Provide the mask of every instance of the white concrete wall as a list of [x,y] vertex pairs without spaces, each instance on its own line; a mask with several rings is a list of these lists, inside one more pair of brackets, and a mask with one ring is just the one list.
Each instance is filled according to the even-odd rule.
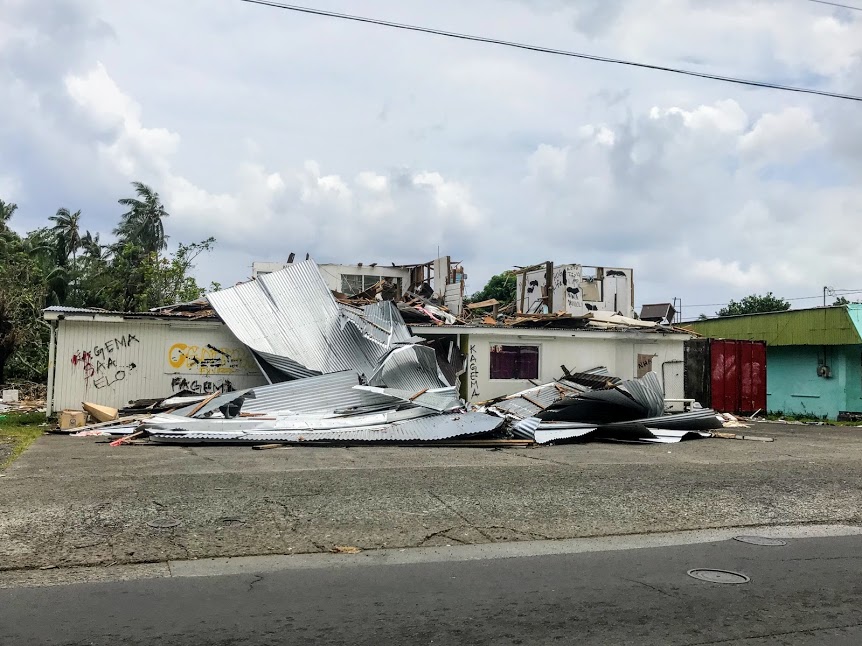
[[137,399],[166,397],[183,389],[206,393],[228,386],[239,389],[265,384],[265,380],[247,350],[221,322],[125,319],[118,317],[113,321],[82,320],[69,318],[57,322],[53,411],[69,408],[80,409],[82,400],[120,408]]
[[[681,372],[686,335],[660,336],[656,335],[589,332],[567,333],[563,336],[553,336],[542,330],[522,330],[523,334],[490,334],[470,332],[466,342],[467,369],[462,379],[466,381],[468,398],[472,402],[481,401],[527,389],[533,386],[528,380],[495,380],[490,378],[490,347],[494,345],[535,345],[539,347],[539,383],[549,382],[562,376],[561,364],[571,371],[581,371],[605,365],[612,374],[621,378],[633,378],[637,376],[637,355],[652,355],[652,368],[666,384],[665,398],[680,398],[684,397]],[[422,336],[423,330],[417,327],[413,332]]]

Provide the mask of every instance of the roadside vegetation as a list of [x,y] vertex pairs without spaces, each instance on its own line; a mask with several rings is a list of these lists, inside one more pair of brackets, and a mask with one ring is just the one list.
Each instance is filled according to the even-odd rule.
[[43,384],[47,373],[49,327],[42,319],[42,308],[54,305],[127,311],[143,311],[154,307],[198,299],[205,292],[190,274],[197,256],[213,248],[214,238],[190,244],[179,243],[173,253],[169,253],[165,222],[169,216],[157,192],[140,182],[133,182],[134,196],[118,199],[118,223],[111,232],[85,230],[85,214],[61,207],[52,215],[27,214],[30,222],[42,220],[45,224],[25,234],[15,229],[18,205],[0,200],[0,383],[23,379]]
[[11,413],[0,416],[0,470],[5,469],[34,441],[45,432],[46,417],[44,413]]

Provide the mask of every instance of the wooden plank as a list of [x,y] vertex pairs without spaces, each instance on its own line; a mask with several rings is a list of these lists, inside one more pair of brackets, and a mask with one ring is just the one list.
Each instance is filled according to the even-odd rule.
[[215,398],[221,394],[221,389],[216,389],[211,395],[203,400],[197,405],[194,408],[186,417],[192,417],[208,403]]
[[122,445],[130,442],[145,435],[145,431],[141,430],[122,437],[109,443],[110,446],[114,447]]
[[72,429],[68,429],[68,431],[58,431],[65,433],[74,433],[82,431],[115,426],[137,421],[141,421],[152,417],[152,414],[144,414],[140,415],[128,416],[111,421],[92,424]]
[[423,389],[410,396],[408,400],[413,401],[417,398],[423,394],[428,391],[428,387]]
[[548,407],[535,400],[528,396],[521,393],[520,397],[525,400],[538,407],[542,410],[544,410]]
[[712,432],[711,435],[716,438],[722,439],[745,440],[768,442],[773,442],[774,438],[759,436],[745,435],[721,432]]
[[500,304],[498,300],[493,298],[491,299],[476,303],[472,303],[466,306],[468,310],[469,309],[477,309],[490,307],[495,306]]

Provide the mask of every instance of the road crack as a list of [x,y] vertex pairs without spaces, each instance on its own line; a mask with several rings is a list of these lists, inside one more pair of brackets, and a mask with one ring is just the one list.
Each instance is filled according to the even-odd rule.
[[263,580],[264,578],[263,576],[259,574],[255,574],[253,580],[249,583],[248,588],[248,592],[252,591],[255,584]]
[[441,504],[447,509],[465,522],[468,526],[476,531],[491,543],[496,542],[490,535],[485,532],[473,522],[449,504],[438,495],[429,490],[426,492]]
[[670,594],[659,588],[645,582],[633,579],[629,579],[624,577],[619,577],[625,581],[643,586],[648,588],[665,596],[677,599],[676,595]]
[[714,646],[719,644],[738,643],[742,641],[755,640],[807,633],[812,634],[830,630],[837,630],[862,627],[861,623],[852,624],[792,630],[792,631],[779,632],[724,639],[701,642],[690,642],[681,646]]

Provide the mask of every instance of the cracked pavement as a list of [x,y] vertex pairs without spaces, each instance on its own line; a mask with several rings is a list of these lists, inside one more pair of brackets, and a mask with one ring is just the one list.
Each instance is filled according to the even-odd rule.
[[[0,570],[157,562],[208,557],[326,552],[338,545],[363,548],[435,546],[625,534],[739,526],[815,523],[861,523],[862,493],[856,485],[862,449],[862,428],[770,425],[750,429],[750,434],[775,436],[775,443],[708,439],[674,445],[585,444],[505,450],[434,447],[304,447],[253,452],[250,447],[179,447],[152,445],[109,447],[103,438],[42,437],[0,478]],[[179,521],[175,527],[155,528],[147,524],[161,517]]]

